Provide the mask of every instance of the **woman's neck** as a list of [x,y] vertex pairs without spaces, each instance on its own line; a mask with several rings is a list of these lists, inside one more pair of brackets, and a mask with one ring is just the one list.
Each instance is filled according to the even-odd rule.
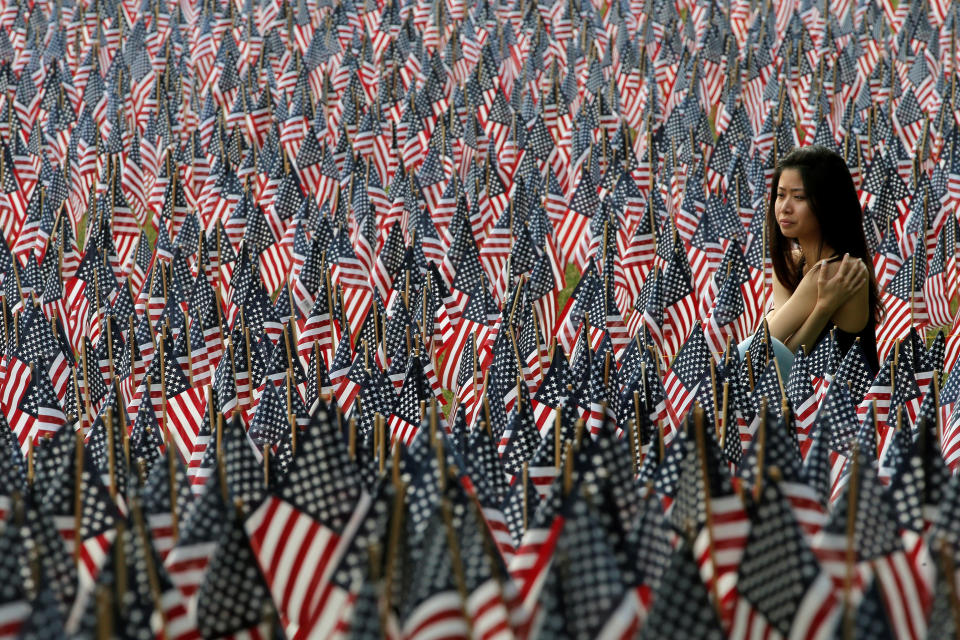
[[821,242],[819,238],[814,239],[800,239],[799,242],[805,265],[805,271],[824,258],[828,258],[836,253],[832,247]]

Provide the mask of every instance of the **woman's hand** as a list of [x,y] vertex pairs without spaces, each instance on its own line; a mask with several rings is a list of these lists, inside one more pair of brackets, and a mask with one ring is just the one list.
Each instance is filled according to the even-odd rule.
[[818,275],[817,280],[817,305],[831,314],[863,288],[868,280],[868,270],[866,264],[846,253],[835,270],[828,267],[826,261],[821,261],[817,266]]

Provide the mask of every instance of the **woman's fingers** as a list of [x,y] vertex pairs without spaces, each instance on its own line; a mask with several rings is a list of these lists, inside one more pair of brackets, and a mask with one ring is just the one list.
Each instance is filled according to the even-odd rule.
[[860,260],[855,260],[851,262],[851,268],[847,277],[850,294],[855,293],[861,289],[868,280],[867,266]]
[[866,263],[860,259],[851,257],[848,253],[842,260],[835,275],[839,279],[845,279],[859,283],[868,278],[868,269]]

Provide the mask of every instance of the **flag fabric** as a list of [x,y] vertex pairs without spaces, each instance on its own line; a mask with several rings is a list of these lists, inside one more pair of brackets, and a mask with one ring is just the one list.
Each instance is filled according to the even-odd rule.
[[[285,479],[275,494],[270,496],[247,518],[244,525],[277,609],[288,622],[288,629],[315,629],[316,617],[326,608],[331,588],[329,573],[335,566],[363,514],[363,509],[357,509],[360,500],[368,501],[344,449],[327,416],[322,414],[323,422],[314,420],[308,429]],[[343,500],[346,491],[354,494],[354,500]],[[336,478],[333,484],[321,480],[321,476]],[[298,563],[296,558],[314,558],[312,562]],[[316,474],[321,463],[326,470],[321,474]],[[297,568],[299,564],[305,573],[301,576]]]
[[666,393],[668,412],[672,426],[678,428],[685,413],[704,378],[708,374],[710,357],[707,345],[701,329],[696,325],[690,338],[682,347],[664,377],[664,389]]
[[764,483],[763,493],[758,503],[740,565],[737,583],[738,598],[731,635],[738,637],[750,637],[758,634],[779,637],[816,637],[833,628],[840,613],[840,602],[834,593],[828,576],[823,572],[808,545],[789,505],[777,482],[768,479]]
[[[105,622],[136,635],[179,637],[513,636],[654,637],[827,637],[844,609],[856,634],[919,638],[953,634],[949,575],[960,443],[957,377],[960,166],[950,51],[960,19],[948,3],[732,2],[717,11],[708,2],[661,3],[648,12],[598,2],[544,5],[526,13],[503,3],[305,2],[256,3],[12,3],[0,13],[0,268],[0,541],[0,636],[102,635]],[[854,180],[883,309],[876,326],[881,369],[871,372],[865,342],[840,353],[843,336],[830,334],[778,375],[761,320],[772,304],[773,272],[766,227],[770,179],[785,154],[813,142],[842,154]],[[704,412],[703,448],[686,432],[698,405]],[[751,334],[748,365],[732,349]],[[845,585],[849,549],[855,556],[852,585]]]

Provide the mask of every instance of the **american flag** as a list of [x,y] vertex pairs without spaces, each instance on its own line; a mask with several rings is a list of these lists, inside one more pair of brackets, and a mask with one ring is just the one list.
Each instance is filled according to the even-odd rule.
[[[330,577],[366,510],[369,498],[363,490],[345,447],[327,413],[321,410],[318,418],[312,421],[302,439],[298,439],[298,450],[285,479],[274,495],[269,495],[245,521],[244,526],[267,585],[279,612],[296,628],[320,630],[316,625],[326,619],[322,614],[334,589]],[[297,563],[296,558],[316,558],[315,562]],[[304,573],[294,568],[298,563]]]
[[737,584],[738,597],[731,634],[742,638],[757,633],[787,637],[798,631],[802,637],[813,637],[833,627],[840,612],[839,605],[827,575],[823,572],[805,539],[787,499],[777,482],[766,479],[752,519],[750,534],[744,548]]
[[[860,447],[893,501],[903,549],[858,563],[849,620],[859,635],[949,636],[950,609],[937,537],[952,529],[950,470],[957,462],[956,392],[948,376],[936,407],[934,378],[957,360],[957,328],[927,349],[920,334],[953,321],[958,157],[948,54],[957,21],[944,4],[733,3],[725,13],[697,1],[630,11],[559,3],[538,12],[454,1],[438,7],[306,0],[292,7],[133,6],[4,7],[0,17],[0,262],[4,447],[0,475],[21,487],[31,446],[35,475],[18,534],[26,567],[36,559],[45,583],[9,598],[27,632],[95,633],[96,592],[124,578],[129,596],[123,619],[132,634],[199,635],[425,635],[445,620],[474,635],[658,636],[669,619],[734,636],[736,596],[771,637],[784,634],[753,584],[759,571],[739,562],[751,518],[767,506],[760,491],[746,508],[727,486],[713,501],[716,530],[671,544],[665,521],[700,507],[692,442],[676,432],[690,403],[701,402],[709,422],[724,416],[722,444],[708,437],[710,472],[736,469],[739,484],[777,485],[808,542],[824,533],[827,554],[840,551],[843,499],[859,481],[850,449]],[[754,387],[740,377],[733,343],[757,331],[771,301],[772,271],[764,229],[771,174],[789,149],[813,142],[842,153],[855,181],[886,314],[878,329],[882,370],[869,372],[866,342],[843,355],[832,335],[797,360],[789,380],[778,379],[762,339],[753,340]],[[323,456],[307,471],[298,461],[311,446],[308,420],[334,398],[326,436],[353,482],[377,497],[368,511],[353,494],[335,504],[363,535],[343,531],[340,562],[266,566],[255,559],[243,520],[280,500],[296,530],[319,520],[282,492],[322,476]],[[95,582],[78,583],[60,532],[73,536],[75,431],[84,434],[90,486],[132,526],[118,527],[114,545],[129,560],[121,570],[106,552]],[[324,606],[310,602],[293,620],[276,588],[319,570],[330,587]],[[782,383],[794,417],[758,442],[755,397],[779,399]],[[126,451],[148,471],[147,542],[136,532],[137,478],[126,466]],[[455,410],[435,447],[420,404],[449,397]],[[377,414],[414,435],[397,450],[397,484]],[[829,635],[843,591],[839,584],[817,594],[830,613],[814,631]],[[894,426],[898,412],[918,434],[919,456]],[[691,579],[682,591],[664,570],[671,557]],[[915,496],[923,494],[923,520],[944,519],[932,535],[919,526]],[[170,566],[155,571],[159,591],[144,577],[155,551]],[[0,513],[18,515],[14,498],[0,489]],[[514,585],[501,564],[512,555],[522,579]],[[393,518],[416,523],[391,543]],[[793,433],[807,459],[798,471]],[[460,542],[451,546],[445,504]]]
[[795,423],[798,442],[801,452],[805,456],[812,442],[811,438],[813,425],[819,408],[817,402],[816,393],[810,379],[806,362],[806,358],[801,350],[797,354],[792,365],[789,378],[785,387],[786,395],[789,401]]
[[643,633],[664,637],[672,633],[693,634],[703,638],[724,638],[726,634],[711,601],[710,596],[700,577],[692,549],[689,544],[684,543],[671,554],[669,564],[665,571],[655,598],[644,623]]
[[219,534],[213,545],[206,571],[196,593],[196,614],[198,631],[203,635],[220,634],[249,634],[254,637],[272,635],[271,623],[264,620],[263,610],[273,611],[274,615],[266,619],[276,619],[270,591],[263,574],[257,570],[257,559],[237,514],[231,511],[227,511]]
[[702,329],[696,324],[692,333],[689,338],[680,349],[664,377],[664,389],[666,393],[668,413],[672,427],[678,429],[689,405],[708,372],[710,355]]

